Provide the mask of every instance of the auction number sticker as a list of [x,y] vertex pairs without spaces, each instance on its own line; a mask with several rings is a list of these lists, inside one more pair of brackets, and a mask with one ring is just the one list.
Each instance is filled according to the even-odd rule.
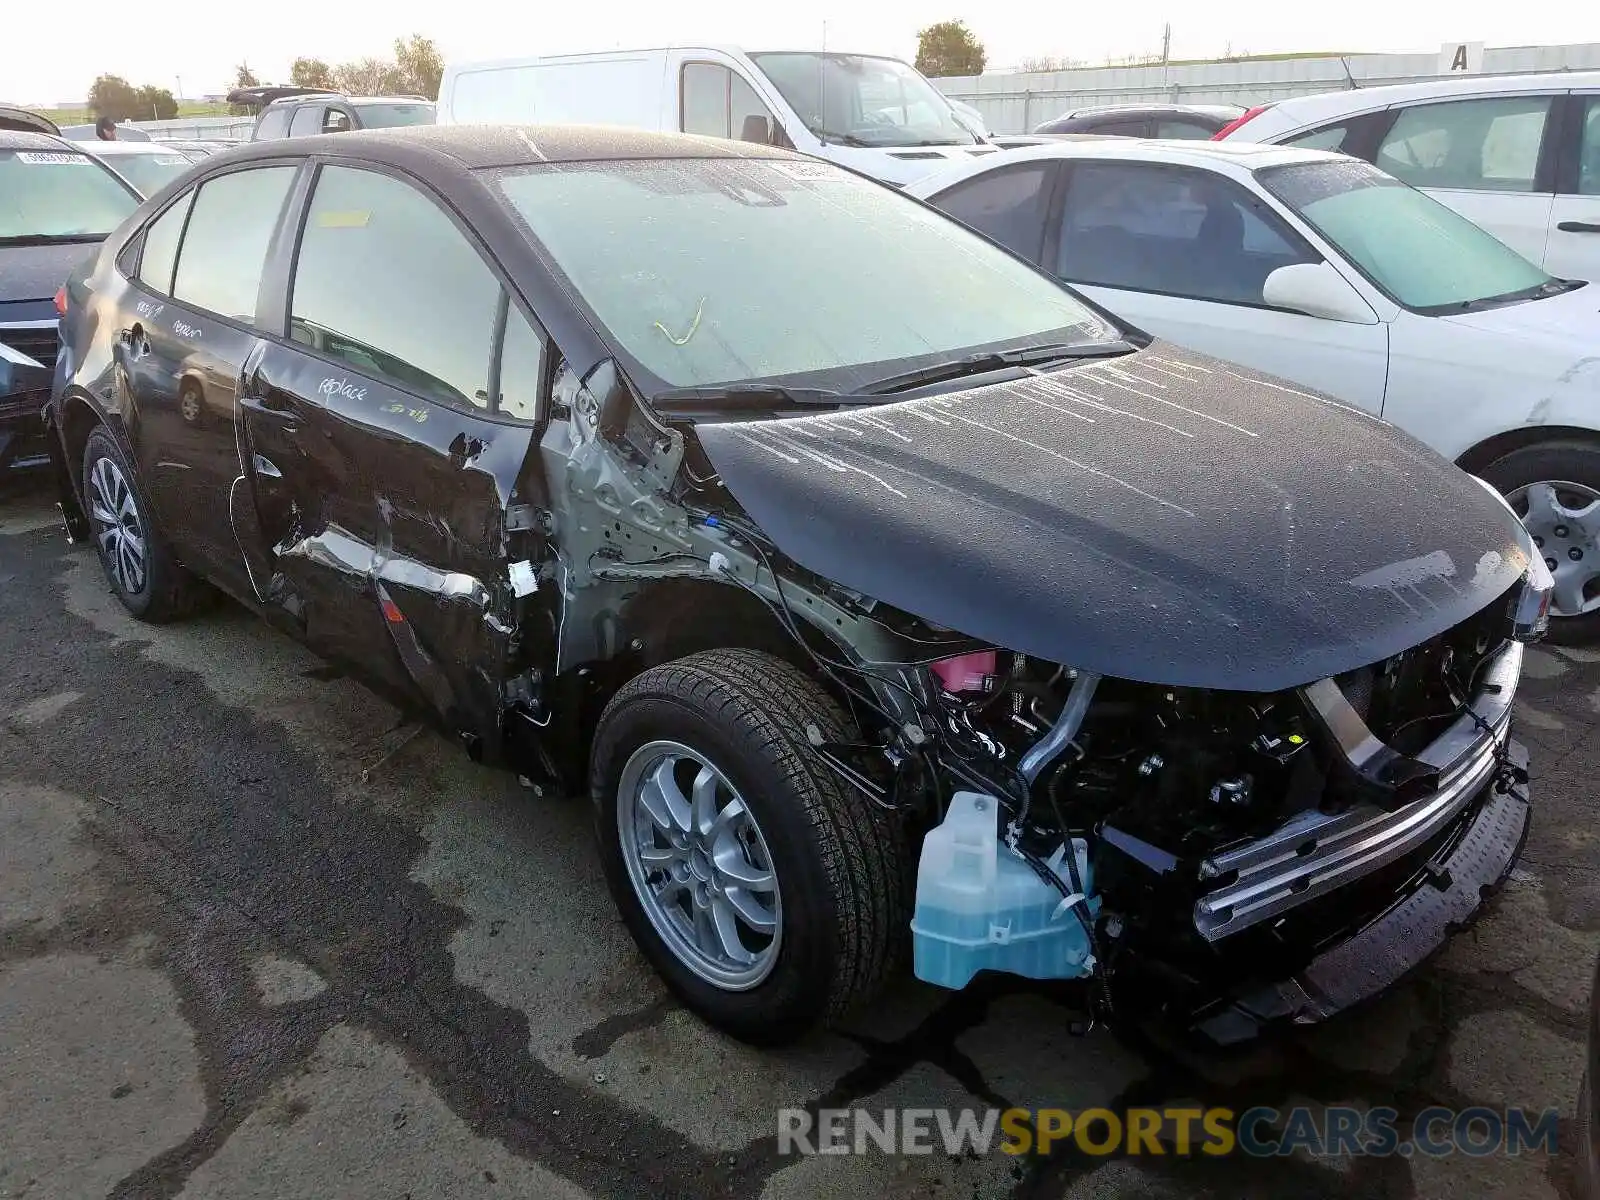
[[22,163],[38,165],[88,165],[89,160],[87,155],[69,152],[19,151],[16,155],[17,160]]

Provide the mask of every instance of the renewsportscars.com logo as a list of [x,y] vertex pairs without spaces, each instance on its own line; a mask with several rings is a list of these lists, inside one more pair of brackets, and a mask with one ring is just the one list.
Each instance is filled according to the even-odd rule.
[[1194,1107],[1124,1109],[933,1109],[780,1109],[777,1126],[778,1152],[783,1155],[947,1154],[1048,1154],[1070,1150],[1091,1155],[1283,1156],[1298,1152],[1328,1158],[1375,1156],[1517,1155],[1527,1152],[1555,1153],[1559,1110],[1430,1107],[1404,1119],[1395,1108],[1311,1107],[1230,1109]]

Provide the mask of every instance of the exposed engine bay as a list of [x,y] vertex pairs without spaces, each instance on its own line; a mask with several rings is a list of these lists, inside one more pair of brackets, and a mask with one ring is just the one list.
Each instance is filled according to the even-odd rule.
[[[1450,875],[1440,864],[1482,812],[1479,793],[1515,794],[1519,809],[1494,832],[1513,841],[1500,860],[1507,870],[1525,829],[1524,773],[1507,749],[1506,719],[1538,593],[1521,582],[1458,625],[1381,661],[1313,684],[1268,693],[1135,682],[987,644],[857,593],[795,563],[741,507],[689,433],[625,405],[621,414],[567,378],[568,420],[545,438],[546,465],[557,499],[559,614],[558,674],[587,661],[667,658],[674,641],[643,613],[703,611],[736,587],[766,632],[756,641],[808,667],[850,713],[861,740],[830,742],[815,726],[804,731],[815,754],[867,802],[905,824],[913,848],[926,837],[918,895],[931,895],[929,856],[939,844],[945,867],[973,853],[993,859],[946,890],[971,911],[953,913],[929,947],[943,965],[918,973],[954,987],[982,968],[1092,981],[1088,1005],[1097,1016],[1155,1007],[1224,1041],[1248,1035],[1265,1018],[1317,1019],[1354,1000],[1294,994],[1236,1004],[1237,994],[1295,979],[1325,950],[1374,922],[1401,899]],[[602,505],[610,523],[560,512],[562,500]],[[1001,909],[984,909],[973,888],[1010,896]],[[958,816],[964,830],[943,842],[930,833]],[[730,620],[718,635],[750,636],[751,626]],[[1455,729],[1446,762],[1429,759]],[[1346,844],[1358,826],[1363,850],[1352,858]]]

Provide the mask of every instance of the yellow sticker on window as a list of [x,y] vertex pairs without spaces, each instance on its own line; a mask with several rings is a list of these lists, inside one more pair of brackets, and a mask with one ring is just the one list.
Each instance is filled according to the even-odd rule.
[[318,214],[317,225],[321,228],[363,228],[370,222],[371,210],[360,211],[331,211]]

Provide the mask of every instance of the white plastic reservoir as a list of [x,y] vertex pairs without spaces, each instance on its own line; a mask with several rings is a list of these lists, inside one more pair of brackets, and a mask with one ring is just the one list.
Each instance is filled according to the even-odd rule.
[[[925,981],[949,988],[963,988],[979,970],[1001,971],[1037,979],[1079,978],[1091,971],[1090,944],[1081,921],[1060,891],[1042,880],[1028,864],[999,839],[999,805],[992,796],[961,791],[952,798],[945,820],[926,835],[920,856],[913,923],[914,973]],[[1085,841],[1072,839],[1079,879],[1091,898],[1077,900],[1092,920],[1100,905],[1093,896]],[[1046,862],[1071,890],[1072,881],[1063,844]]]

